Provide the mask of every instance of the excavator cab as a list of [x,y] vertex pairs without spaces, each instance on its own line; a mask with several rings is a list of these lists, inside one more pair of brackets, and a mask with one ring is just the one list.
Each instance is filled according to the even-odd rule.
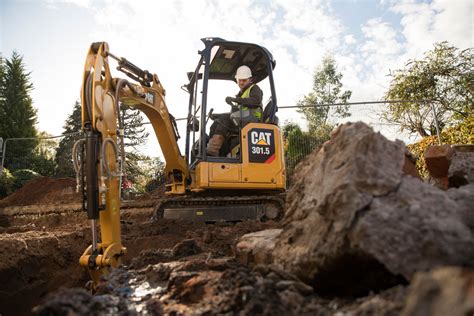
[[[212,189],[217,190],[239,190],[246,191],[253,190],[253,194],[266,190],[284,190],[286,182],[281,132],[278,127],[277,110],[277,101],[273,77],[273,73],[276,63],[271,54],[266,48],[255,44],[227,41],[220,38],[203,38],[205,48],[199,52],[200,60],[194,72],[188,73],[189,83],[184,86],[189,95],[188,121],[186,135],[186,147],[185,156],[190,167],[190,190],[196,192]],[[223,146],[218,157],[206,155],[206,145],[209,139],[208,131],[212,121],[210,117],[214,110],[213,103],[225,104],[224,99],[226,95],[234,95],[238,88],[234,78],[237,68],[243,65],[248,66],[252,72],[253,83],[261,85],[264,92],[263,111],[261,122],[235,126]]]

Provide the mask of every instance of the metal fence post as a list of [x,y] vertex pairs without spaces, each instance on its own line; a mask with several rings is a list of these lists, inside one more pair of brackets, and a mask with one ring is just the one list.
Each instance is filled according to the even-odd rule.
[[436,130],[437,134],[438,142],[441,147],[442,144],[441,137],[440,135],[439,122],[438,122],[436,110],[433,102],[430,102],[433,113],[435,121]]

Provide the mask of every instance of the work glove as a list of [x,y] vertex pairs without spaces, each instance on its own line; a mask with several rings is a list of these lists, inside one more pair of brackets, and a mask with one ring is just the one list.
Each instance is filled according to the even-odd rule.
[[230,105],[232,106],[234,105],[233,102],[236,102],[236,98],[234,98],[229,96],[225,98],[225,102]]

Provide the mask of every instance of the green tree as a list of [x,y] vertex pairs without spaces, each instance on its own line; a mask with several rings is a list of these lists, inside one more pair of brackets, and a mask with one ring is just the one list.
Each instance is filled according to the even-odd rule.
[[75,177],[75,173],[72,161],[72,148],[75,142],[83,137],[81,132],[82,128],[81,109],[80,103],[77,100],[73,106],[72,113],[68,116],[63,127],[64,129],[63,134],[62,132],[63,137],[60,141],[56,151],[55,161],[57,165],[57,175],[63,177]]
[[390,86],[385,95],[386,100],[431,100],[431,102],[419,102],[395,104],[389,104],[381,118],[389,122],[396,123],[400,126],[400,130],[405,130],[411,133],[417,133],[423,137],[436,134],[435,118],[432,109],[432,105],[436,109],[438,121],[441,129],[460,122],[473,115],[474,111],[474,102],[473,98],[474,90],[474,57],[472,48],[461,50],[444,42],[434,44],[434,49],[427,52],[421,60],[410,60],[404,69],[400,69],[390,73],[391,81]]
[[297,110],[304,115],[308,123],[309,132],[312,134],[324,134],[324,137],[327,137],[334,126],[335,122],[332,118],[342,118],[350,116],[348,105],[330,106],[318,106],[322,104],[346,103],[350,98],[352,93],[350,90],[342,91],[342,85],[341,81],[343,76],[342,73],[338,72],[336,63],[333,57],[328,55],[323,58],[322,65],[315,70],[313,77],[313,86],[312,91],[301,99],[296,105],[302,108]]
[[161,186],[165,185],[166,179],[164,170],[165,166],[164,162],[158,157],[147,157],[147,159],[142,163],[143,169],[145,175],[140,183],[140,185],[143,189],[144,192],[150,192],[157,189]]
[[[11,58],[6,60],[2,72],[0,104],[0,134],[4,139],[11,138],[36,138],[37,134],[35,126],[37,118],[36,109],[33,107],[30,93],[33,88],[30,78],[30,73],[26,72],[22,57],[17,52],[13,52]],[[37,144],[37,140],[25,140],[13,141],[8,141],[7,151],[5,157],[5,166],[13,171],[18,169],[29,168],[34,151]]]
[[130,180],[135,183],[139,181],[138,178],[145,176],[145,174],[140,166],[140,162],[146,160],[147,157],[139,153],[139,147],[145,145],[149,134],[143,125],[143,118],[140,114],[140,110],[135,110],[125,104],[121,104],[120,107],[121,116],[124,124],[125,134],[124,142],[126,155],[125,172]]

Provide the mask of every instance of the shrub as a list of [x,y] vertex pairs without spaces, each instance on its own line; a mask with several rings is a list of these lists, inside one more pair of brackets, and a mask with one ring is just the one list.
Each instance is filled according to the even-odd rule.
[[8,169],[4,168],[2,173],[0,175],[0,198],[3,198],[11,194],[14,190],[14,181],[15,179]]

